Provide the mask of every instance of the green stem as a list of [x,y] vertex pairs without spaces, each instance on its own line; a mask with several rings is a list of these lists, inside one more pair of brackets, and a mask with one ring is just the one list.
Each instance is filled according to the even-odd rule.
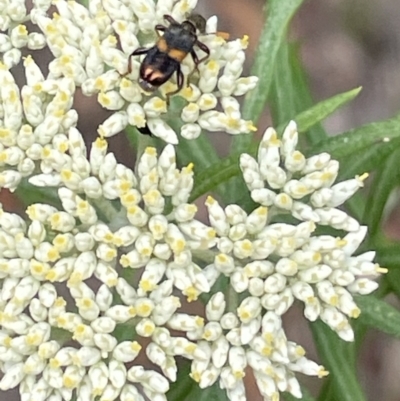
[[206,263],[209,264],[213,263],[214,260],[216,255],[218,252],[211,250],[192,250],[191,252],[193,257]]
[[107,221],[108,222],[112,221],[115,216],[117,213],[117,211],[112,204],[113,203],[109,200],[104,198],[101,198],[97,199],[90,199],[90,202],[101,215],[100,217],[104,217]]
[[228,285],[227,288],[226,294],[227,298],[227,311],[230,312],[234,313],[236,316],[237,312],[237,308],[239,304],[239,294],[233,289],[232,285]]

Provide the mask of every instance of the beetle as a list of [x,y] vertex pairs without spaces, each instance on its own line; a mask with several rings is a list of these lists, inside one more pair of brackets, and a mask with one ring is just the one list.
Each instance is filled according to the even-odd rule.
[[[169,97],[177,93],[183,88],[184,78],[181,68],[181,63],[189,53],[193,59],[195,66],[194,70],[189,74],[188,81],[191,75],[198,69],[198,65],[209,57],[210,51],[206,45],[199,41],[196,32],[196,22],[188,19],[179,24],[171,15],[164,15],[163,18],[169,23],[169,27],[159,24],[155,26],[155,30],[158,36],[158,40],[154,46],[150,48],[146,48],[142,47],[135,50],[130,56],[146,55],[140,66],[140,79],[139,84],[143,90],[152,92],[168,80],[176,71],[177,77],[177,89],[166,94],[168,103]],[[194,49],[194,45],[200,48],[206,55],[199,59]],[[131,64],[129,62],[128,73],[132,72]],[[161,36],[159,32],[164,32]]]

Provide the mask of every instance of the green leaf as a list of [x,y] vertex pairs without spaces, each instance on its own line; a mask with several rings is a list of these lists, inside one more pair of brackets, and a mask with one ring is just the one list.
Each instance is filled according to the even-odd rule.
[[[299,128],[299,132],[305,132],[308,140],[312,145],[326,138],[326,133],[320,125],[315,126],[336,110],[352,100],[360,93],[361,87],[339,94],[323,101],[312,107],[313,102],[302,66],[299,62],[299,58],[297,46],[287,44],[283,43],[278,54],[278,59],[269,101],[274,124],[282,130],[294,115],[298,115],[295,119]],[[318,128],[314,131],[310,132],[313,127]]]
[[324,100],[320,102],[316,105],[301,113],[293,119],[297,122],[299,132],[306,132],[312,127],[316,124],[322,121],[327,117],[332,114],[338,109],[355,98],[360,92],[362,88],[358,87],[349,91],[336,95],[328,99]]
[[361,310],[360,318],[356,319],[367,326],[377,329],[385,333],[395,337],[400,338],[400,313],[397,309],[385,302],[371,295],[366,295],[362,296],[354,296],[355,301]]
[[[353,154],[352,157],[347,157],[340,160],[340,170],[337,182],[338,181],[346,180],[353,177],[358,174],[362,174],[366,172],[370,172],[379,168],[384,165],[385,161],[390,155],[392,153],[400,147],[400,137],[387,142],[383,142],[370,147],[364,148]],[[378,220],[374,223],[368,221],[374,218],[375,212],[370,214],[370,206],[367,206],[365,196],[363,196],[363,191],[359,191],[351,198],[346,203],[346,207],[352,216],[364,224],[378,224]],[[370,228],[370,234],[375,235],[378,233],[372,225]],[[375,191],[379,197],[381,195]]]
[[318,353],[325,367],[329,370],[332,383],[332,389],[335,394],[334,399],[344,401],[366,401],[358,380],[355,367],[351,361],[351,356],[355,352],[353,343],[346,343],[339,338],[330,328],[320,321],[311,324],[313,334]]
[[[298,97],[302,107],[299,111],[303,111],[311,108],[316,103],[311,94],[307,77],[303,66],[300,61],[301,56],[297,45],[289,54],[290,59],[290,63],[292,67],[293,86],[295,87],[298,94],[302,95]],[[312,145],[326,138],[327,134],[321,124],[318,122],[305,132],[305,138],[308,145]],[[293,114],[286,119],[289,120],[295,114]]]
[[178,379],[170,385],[170,390],[166,394],[168,401],[184,401],[189,400],[188,395],[192,393],[198,385],[189,375],[190,371],[191,362],[185,360],[180,363],[178,373]]
[[[137,129],[136,127],[129,125],[125,128],[124,132],[130,144],[133,149],[137,149],[138,148],[138,144],[139,136],[142,135]],[[150,138],[152,137],[150,136],[149,136]]]
[[390,155],[393,152],[400,147],[400,137],[387,142],[383,142],[370,147],[364,148],[353,154],[351,158],[345,158],[340,161],[340,165],[339,180],[345,180],[353,177],[358,174],[362,174],[366,172],[370,172],[380,167]]
[[[245,118],[250,119],[256,124],[265,106],[268,96],[274,73],[278,51],[285,37],[289,23],[291,19],[304,0],[270,0],[268,4],[266,21],[260,38],[259,43],[251,73],[259,78],[258,86],[247,95],[243,109],[243,114]],[[252,140],[252,135],[239,135],[233,139],[231,153],[235,153],[243,151],[249,146]]]
[[364,224],[363,218],[365,210],[366,210],[366,203],[365,196],[359,191],[354,194],[346,203],[346,209],[350,214],[353,217],[361,223]]
[[124,323],[120,323],[116,325],[112,334],[117,340],[119,343],[125,341],[132,341],[137,338],[137,334],[135,328],[134,320],[133,319],[129,321]]
[[398,297],[400,297],[400,269],[390,269],[386,275],[385,280],[388,284],[390,288],[391,289],[392,289],[397,296]]
[[309,154],[317,154],[321,152],[327,152],[337,159],[342,159],[346,157],[353,156],[355,152],[365,148],[377,145],[395,138],[400,138],[400,115],[394,118],[365,125],[334,137],[331,137],[319,143],[310,150]]
[[[280,48],[277,57],[277,61],[270,93],[268,98],[273,124],[273,126],[277,126],[290,120],[295,115],[312,105],[312,101],[309,95],[308,88],[298,87],[294,81],[294,66],[299,67],[299,63],[297,57],[297,48],[293,45],[283,42]],[[294,57],[291,57],[292,53],[296,53]]]
[[[219,185],[240,174],[239,159],[239,154],[236,153],[211,165],[204,170],[199,172],[195,176],[195,186],[190,199],[192,201],[196,199],[200,196],[214,189]],[[298,131],[302,133],[314,126],[331,114],[344,104],[356,96],[359,90],[359,88],[343,93],[321,102],[307,110],[298,114],[294,119],[298,124]],[[252,143],[249,153],[254,156],[257,153],[258,143]],[[233,191],[240,195],[244,192],[236,185]],[[283,131],[289,120],[277,128],[278,132]],[[230,199],[236,199],[236,195]],[[235,183],[239,182],[235,179]]]
[[369,233],[371,237],[375,236],[378,233],[384,210],[386,204],[389,196],[398,184],[399,177],[400,177],[399,161],[400,155],[400,149],[397,149],[390,155],[382,166],[377,172],[374,178],[373,184],[370,189],[370,193],[368,197],[363,220],[369,227]]
[[[302,64],[300,63],[299,46],[294,44],[288,44],[283,42],[279,51],[269,100],[270,109],[274,126],[285,124],[296,115],[312,106],[314,102],[311,95]],[[306,133],[305,139],[312,144],[323,139],[327,136],[321,125],[317,124]],[[310,121],[309,116],[305,115],[307,121]]]
[[34,186],[30,184],[27,180],[23,180],[19,185],[17,191],[16,189],[16,194],[20,201],[26,206],[36,203],[45,203],[61,209],[61,202],[58,196],[57,189],[55,188],[43,188]]
[[399,251],[400,247],[400,243],[396,242],[391,243],[383,245],[378,244],[374,247],[377,253],[377,259],[380,265],[387,268],[392,269],[400,269],[400,253]]
[[320,401],[337,401],[334,397],[334,388],[332,384],[332,377],[328,376],[324,381],[317,400]]
[[214,163],[219,161],[220,159],[216,152],[215,148],[211,142],[203,132],[198,138],[192,140],[188,140],[184,138],[180,137],[179,141],[178,150],[178,154],[179,160],[181,165],[187,165],[190,163],[194,163],[195,168],[197,171],[201,171],[209,167]]
[[195,185],[190,197],[189,202],[192,202],[202,195],[205,194],[214,189],[220,184],[227,181],[231,178],[236,176],[240,173],[239,162],[239,155],[233,155],[226,158],[219,162],[212,165],[208,168],[197,174],[195,174]]
[[[311,396],[308,390],[303,386],[301,386],[302,396],[301,401],[315,401],[315,398]],[[288,393],[283,393],[283,397],[285,401],[298,401],[299,399],[295,397]]]
[[70,342],[72,339],[72,334],[68,331],[64,329],[52,326],[51,329],[51,340],[55,340],[58,344],[63,345]]

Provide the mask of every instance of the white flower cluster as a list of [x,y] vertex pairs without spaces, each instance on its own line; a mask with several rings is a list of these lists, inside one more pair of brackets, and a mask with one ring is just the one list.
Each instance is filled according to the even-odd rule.
[[[267,201],[248,215],[237,204],[222,208],[211,196],[207,200],[211,228],[195,219],[197,208],[187,202],[193,185],[192,166],[177,170],[173,145],[167,145],[158,157],[154,148],[147,148],[139,160],[136,173],[118,162],[112,153],[107,153],[107,142],[100,137],[93,143],[89,156],[82,137],[77,129],[70,125],[67,134],[49,135],[40,147],[40,174],[32,175],[28,181],[37,186],[56,186],[64,211],[45,204],[33,204],[26,210],[31,222],[28,226],[20,217],[2,211],[0,217],[0,271],[3,281],[0,297],[2,304],[0,320],[4,351],[0,356],[1,368],[6,373],[0,384],[2,390],[20,385],[21,394],[32,393],[68,400],[74,391],[81,401],[89,394],[126,398],[142,392],[151,399],[164,399],[169,387],[167,379],[176,381],[177,369],[174,357],[178,355],[192,359],[192,377],[204,389],[218,380],[232,401],[244,399],[243,371],[248,365],[253,369],[259,389],[266,400],[277,399],[279,391],[288,391],[297,397],[301,393],[293,372],[324,376],[323,368],[306,359],[302,349],[287,340],[279,320],[297,298],[305,304],[305,315],[310,320],[322,319],[345,340],[352,340],[353,332],[346,317],[358,317],[359,310],[353,300],[351,293],[368,294],[376,288],[376,282],[369,279],[385,271],[373,263],[374,252],[352,256],[366,234],[366,229],[357,225],[330,225],[350,232],[342,238],[313,234],[317,223],[311,219],[296,225],[271,221],[282,208],[278,202]],[[206,319],[179,311],[181,305],[173,290],[177,290],[190,301],[197,299],[200,294],[209,292],[221,273],[230,278],[230,291],[245,295],[232,311],[225,313],[226,302],[222,293],[214,294],[206,307]],[[262,185],[271,181],[262,156],[258,164],[249,155],[242,155],[242,166],[244,178],[254,194],[267,190],[270,198],[288,194],[278,187],[278,194]],[[280,142],[268,129],[260,145],[259,154],[280,156],[286,150],[286,160],[295,159],[297,137],[296,126],[291,122]],[[315,212],[337,213],[338,199],[346,199],[359,187],[357,179],[332,186],[329,179],[318,188],[315,184],[313,195],[328,189],[332,200],[329,207],[312,209],[306,202],[301,203]],[[145,350],[147,358],[160,367],[164,376],[142,367],[127,368],[144,345],[141,338],[150,338]],[[51,327],[65,330],[80,347],[62,346],[51,338]],[[200,249],[215,254],[214,261],[203,269],[196,263],[194,253]],[[134,329],[135,334],[120,342],[116,333],[119,325]],[[286,175],[287,184],[293,182],[291,170],[278,166]],[[299,175],[311,179],[303,171],[309,160],[304,160]],[[180,337],[171,336],[171,329],[186,333]],[[67,94],[59,93],[54,99],[65,98]],[[103,214],[108,224],[99,219],[99,212]],[[73,299],[73,308],[68,306],[67,298]],[[111,371],[119,372],[115,379]]]
[[[176,381],[177,368],[174,357],[178,355],[188,358],[207,358],[202,350],[184,336],[172,336],[170,329],[186,332],[202,329],[204,319],[178,310],[181,306],[180,299],[172,293],[176,287],[191,300],[210,289],[206,276],[192,260],[191,250],[211,248],[215,242],[213,230],[194,219],[196,207],[186,203],[193,182],[191,169],[176,170],[173,145],[167,146],[158,158],[154,149],[148,148],[139,161],[137,176],[130,170],[116,162],[113,154],[106,154],[106,141],[98,140],[93,147],[89,161],[84,157],[86,150],[82,139],[72,127],[71,135],[65,145],[68,150],[60,162],[66,168],[59,172],[56,163],[52,174],[33,177],[31,181],[45,184],[48,180],[61,184],[58,192],[64,211],[45,204],[34,204],[28,207],[29,225],[17,215],[0,211],[0,275],[2,279],[0,294],[1,311],[0,318],[0,367],[4,373],[0,389],[5,390],[19,385],[22,399],[31,399],[29,394],[35,394],[35,400],[70,400],[74,392],[80,401],[100,396],[104,399],[142,399],[142,392],[151,400],[165,400],[170,381]],[[109,226],[100,221],[92,203],[101,198],[109,201],[119,199],[121,209]],[[143,363],[127,366],[138,357],[143,345],[148,360],[159,366],[164,375],[142,367]],[[51,337],[53,328],[64,329],[77,344],[63,346]],[[131,334],[122,341],[118,336],[118,326]],[[169,206],[170,214],[164,213]]]
[[[203,389],[218,381],[232,401],[244,399],[244,370],[248,365],[252,368],[260,391],[266,400],[277,399],[279,391],[287,391],[298,397],[301,391],[293,372],[322,376],[326,374],[323,368],[306,359],[302,349],[287,339],[281,327],[280,315],[284,314],[297,298],[305,303],[305,316],[310,320],[321,318],[344,339],[351,340],[354,335],[346,317],[358,317],[359,311],[352,298],[351,293],[367,294],[378,285],[365,276],[375,276],[384,271],[372,262],[374,252],[352,257],[367,232],[363,226],[341,238],[324,235],[313,236],[315,221],[304,221],[297,225],[274,223],[266,206],[260,206],[248,215],[237,204],[222,208],[211,196],[207,200],[211,228],[195,219],[196,207],[187,203],[193,184],[192,166],[177,170],[173,145],[168,145],[158,157],[154,148],[147,148],[139,160],[136,173],[119,163],[112,153],[107,153],[107,142],[100,138],[95,141],[88,157],[82,136],[76,128],[70,127],[67,135],[58,135],[57,148],[49,146],[40,162],[42,173],[30,177],[30,183],[40,186],[56,186],[64,211],[45,204],[33,204],[26,210],[31,222],[28,226],[20,217],[3,211],[0,216],[0,270],[3,280],[0,296],[2,312],[0,318],[3,351],[0,355],[1,368],[5,374],[0,384],[3,390],[19,385],[21,394],[41,394],[41,399],[68,400],[74,392],[80,400],[99,394],[126,399],[143,393],[150,399],[164,399],[169,387],[168,380],[176,381],[177,369],[174,357],[180,355],[192,360],[192,376]],[[232,311],[225,312],[226,302],[223,293],[213,294],[206,308],[206,320],[183,312],[173,290],[177,290],[190,301],[196,300],[201,293],[208,293],[221,273],[230,278],[230,292],[245,295]],[[135,360],[144,345],[147,359],[160,367],[163,375],[136,365],[130,368],[125,365]],[[63,346],[51,337],[51,327],[65,330],[80,346]],[[214,261],[203,269],[194,261],[197,250],[207,250],[215,255]],[[295,125],[291,122],[282,139],[282,148],[288,149],[287,140],[296,143]],[[135,332],[127,340],[118,338],[118,326]],[[268,153],[270,149],[264,138],[259,148]],[[169,330],[178,330],[184,333],[181,337],[174,337]],[[247,184],[252,173],[248,167],[244,172]],[[110,220],[107,224],[99,218],[99,212]],[[342,192],[346,192],[346,182],[341,184]],[[273,149],[280,144],[275,137]],[[262,171],[257,165],[255,177]],[[67,299],[72,299],[72,307],[68,305]]]
[[302,397],[300,386],[293,372],[322,377],[328,373],[322,367],[304,357],[305,350],[293,342],[288,341],[284,332],[280,316],[270,311],[264,314],[258,298],[250,297],[242,301],[236,312],[225,312],[227,304],[223,293],[219,292],[212,296],[206,307],[206,315],[208,323],[197,331],[187,332],[190,340],[197,340],[199,348],[207,355],[206,359],[193,358],[191,377],[199,383],[200,388],[207,388],[219,379],[220,387],[226,389],[228,397],[232,400],[246,400],[243,379],[246,374],[245,370],[247,366],[251,366],[259,390],[265,400],[279,400],[279,393],[285,391],[289,392],[298,399]]
[[[252,199],[260,205],[248,215],[239,205],[220,206],[211,196],[206,199],[210,225],[196,220],[197,206],[188,202],[193,185],[193,164],[178,170],[173,144],[178,143],[178,135],[165,121],[170,117],[165,96],[177,87],[170,80],[159,88],[159,93],[145,94],[139,84],[140,58],[129,57],[136,48],[154,46],[157,36],[153,28],[168,14],[180,22],[188,18],[197,0],[90,0],[87,8],[77,2],[61,0],[34,0],[29,13],[23,0],[3,0],[0,9],[0,55],[0,188],[16,189],[24,178],[36,187],[56,187],[62,209],[46,204],[33,204],[26,209],[27,221],[0,208],[0,349],[1,391],[19,385],[22,401],[152,400],[165,401],[170,381],[179,381],[176,355],[191,360],[191,376],[203,389],[218,382],[232,401],[245,401],[244,376],[251,367],[260,392],[266,401],[276,401],[283,390],[298,398],[302,395],[294,372],[322,377],[327,371],[305,358],[303,349],[286,338],[280,319],[296,300],[302,301],[307,320],[321,319],[347,341],[354,338],[348,319],[360,314],[351,294],[368,294],[378,287],[373,278],[386,271],[373,262],[374,252],[353,256],[366,235],[366,228],[338,208],[361,187],[366,175],[334,185],[340,165],[326,153],[307,158],[296,149],[298,135],[295,123],[291,121],[280,140],[273,128],[267,129],[260,144],[257,159],[247,154],[241,155],[240,166]],[[189,85],[177,94],[185,104],[179,112],[183,125],[179,135],[190,140],[197,137],[202,129],[236,134],[253,130],[251,122],[242,119],[236,97],[244,94],[256,85],[256,77],[241,78],[247,38],[227,42],[217,34],[216,18],[209,19],[199,40],[210,49],[210,57],[200,65]],[[146,148],[133,171],[122,164],[108,150],[107,139],[130,125],[140,128],[147,126],[153,134],[170,143],[158,154],[154,148]],[[114,112],[98,129],[100,136],[88,150],[77,127],[78,115],[72,104],[78,86],[86,96],[96,95],[100,105]],[[26,83],[20,89],[9,69],[20,62],[22,48],[37,49],[47,45],[54,57],[45,76],[30,54],[24,61]],[[187,313],[187,303],[210,293],[203,317]],[[191,76],[195,66],[189,55],[181,64],[184,77]],[[225,294],[212,289],[221,275],[229,279]],[[314,233],[317,225],[330,227],[330,234]],[[25,24],[38,26],[42,33],[28,33]],[[289,216],[289,223],[282,223],[281,214]]]
[[[28,6],[25,0],[2,0],[0,6],[0,37],[0,48],[1,60],[9,69],[20,62],[22,55],[22,49],[26,48],[30,50],[36,50],[43,49],[46,45],[46,40],[44,34],[37,32],[29,32],[26,22],[30,20],[30,13],[33,11],[28,11]],[[33,0],[32,9],[42,13],[47,11],[51,4],[51,0]]]
[[[352,256],[366,236],[367,227],[360,227],[358,222],[336,207],[352,196],[361,185],[362,181],[359,177],[332,186],[338,171],[338,163],[325,153],[306,159],[296,148],[298,135],[295,122],[290,122],[280,141],[272,128],[267,129],[259,146],[258,162],[249,155],[243,154],[240,161],[244,179],[254,200],[262,204],[249,215],[237,205],[229,205],[224,209],[210,196],[206,203],[209,213],[211,226],[216,229],[218,241],[214,262],[206,267],[209,276],[216,280],[221,273],[230,278],[230,284],[236,293],[249,293],[249,299],[267,311],[273,311],[279,315],[284,314],[296,299],[304,303],[307,320],[314,321],[319,317],[345,340],[353,341],[354,333],[346,317],[357,318],[360,312],[351,294],[370,294],[379,285],[372,279],[387,271],[373,262],[375,252],[367,252],[357,256]],[[317,223],[349,232],[343,237],[328,235],[313,235]],[[274,222],[274,218],[283,210],[297,219],[306,220],[298,224]]]
[[[48,80],[58,80],[64,77],[72,79],[76,87],[81,87],[84,95],[91,96],[96,95],[99,102],[103,107],[114,112],[99,128],[99,135],[106,137],[115,135],[129,125],[139,128],[148,127],[151,133],[169,143],[178,144],[178,136],[165,120],[168,109],[165,94],[175,90],[177,85],[170,81],[160,87],[159,93],[145,93],[139,84],[140,57],[131,57],[132,52],[141,47],[149,48],[155,45],[157,37],[154,27],[158,24],[165,24],[164,15],[171,15],[177,22],[183,22],[190,14],[198,2],[185,0],[174,1],[133,0],[128,2],[120,0],[90,0],[87,8],[75,1],[57,0],[52,2],[57,9],[56,13],[49,9],[50,1],[34,1],[34,6],[27,15],[23,0],[17,0],[19,14],[11,7],[3,7],[0,13],[0,24],[11,31],[0,38],[0,53],[3,52],[3,61],[9,69],[20,61],[20,47],[37,48],[47,45],[54,57],[49,66]],[[239,103],[234,97],[243,95],[256,86],[257,77],[241,77],[245,58],[244,50],[247,46],[247,37],[227,42],[217,34],[217,18],[212,16],[207,22],[204,34],[198,33],[200,41],[210,49],[210,56],[198,66],[198,71],[194,74],[195,65],[190,55],[183,60],[181,68],[184,76],[194,75],[178,95],[185,100],[179,111],[183,122],[180,133],[183,138],[193,139],[199,136],[202,129],[210,131],[224,131],[231,134],[246,133],[255,129],[250,121],[246,121],[241,118]],[[14,26],[15,22],[29,20],[40,28],[41,33],[28,35],[25,25]],[[128,75],[129,65],[133,71]],[[223,111],[216,110],[221,106]]]
[[78,120],[78,113],[72,108],[75,85],[72,79],[64,78],[56,80],[49,79],[45,80],[43,74],[29,55],[24,62],[26,83],[20,91],[13,75],[4,64],[0,64],[0,188],[7,188],[14,191],[24,177],[29,177],[39,169],[45,173],[52,170],[52,164],[62,163],[63,155],[69,147],[65,145],[70,128],[75,127]]
[[[80,247],[80,251],[92,250],[93,240],[103,242],[100,254],[106,262],[114,261],[118,254],[118,248],[121,248],[119,262],[122,266],[136,269],[147,266],[139,285],[145,292],[154,290],[165,273],[190,300],[196,300],[199,293],[208,292],[210,288],[205,275],[192,260],[191,249],[207,249],[215,245],[215,231],[194,218],[197,211],[196,205],[187,203],[193,184],[192,164],[179,171],[176,167],[174,147],[168,144],[158,158],[155,148],[147,148],[138,163],[136,176],[132,170],[117,162],[113,153],[107,153],[107,141],[99,138],[94,142],[88,159],[83,138],[77,129],[71,128],[63,144],[64,153],[52,149],[52,156],[46,173],[39,174],[28,179],[32,184],[45,187],[52,186],[60,186],[59,195],[65,211],[52,217],[52,222],[56,222],[54,229],[68,227],[68,231],[75,228],[75,222],[68,221],[78,218],[82,224],[81,230],[88,231],[88,238],[85,242],[88,249]],[[90,201],[108,203],[105,211],[111,218],[110,226],[114,228],[113,233],[108,225],[99,221],[96,211]],[[112,200],[118,200],[119,212],[109,205]]]
[[355,232],[359,230],[360,226],[356,220],[337,208],[353,195],[362,185],[368,174],[333,185],[339,172],[339,162],[331,159],[329,153],[322,153],[306,159],[304,155],[296,149],[298,138],[296,123],[292,121],[284,131],[282,140],[278,139],[277,134],[273,128],[268,128],[265,133],[259,146],[257,160],[247,154],[242,154],[240,158],[240,166],[243,173],[243,177],[254,201],[264,206],[270,207],[273,212],[287,212],[297,219],[304,221],[312,221],[321,225],[328,225],[336,229]]

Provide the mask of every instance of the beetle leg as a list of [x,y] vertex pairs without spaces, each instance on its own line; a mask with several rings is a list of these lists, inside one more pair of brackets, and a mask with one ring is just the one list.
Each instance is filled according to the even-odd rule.
[[150,49],[149,48],[141,47],[137,49],[132,52],[130,56],[142,55],[147,53]]
[[176,20],[170,15],[167,15],[167,14],[162,17],[169,22],[171,24],[178,24]]
[[127,75],[131,73],[132,71],[131,62],[130,64],[130,59],[132,56],[136,56],[145,54],[151,49],[147,48],[141,47],[132,52],[130,56],[129,55],[128,72],[123,75]]
[[180,65],[178,65],[176,70],[177,76],[177,89],[171,92],[169,92],[165,95],[166,97],[166,101],[168,106],[170,102],[170,97],[175,94],[179,92],[180,92],[183,87],[184,81],[184,77],[180,67]]
[[195,51],[193,50],[192,49],[190,53],[193,59],[195,66],[193,70],[188,74],[187,79],[187,86],[191,85],[190,84],[190,80],[195,71],[199,72],[198,65],[201,61],[199,60],[197,55]]
[[203,43],[197,40],[196,43],[196,44],[202,51],[206,53],[206,55],[202,58],[199,61],[198,59],[198,64],[199,64],[205,60],[210,56],[210,51],[208,47]]
[[190,79],[194,73],[195,71],[199,72],[198,65],[205,60],[210,56],[210,51],[208,47],[204,44],[202,42],[196,41],[196,45],[202,50],[206,53],[206,55],[200,59],[198,57],[196,53],[193,49],[190,53],[193,59],[195,66],[195,67],[189,74],[187,80],[187,84],[189,87],[189,83]]
[[158,37],[160,37],[159,31],[163,32],[167,31],[165,30],[168,28],[163,25],[159,24],[155,26],[155,30],[157,34]]

